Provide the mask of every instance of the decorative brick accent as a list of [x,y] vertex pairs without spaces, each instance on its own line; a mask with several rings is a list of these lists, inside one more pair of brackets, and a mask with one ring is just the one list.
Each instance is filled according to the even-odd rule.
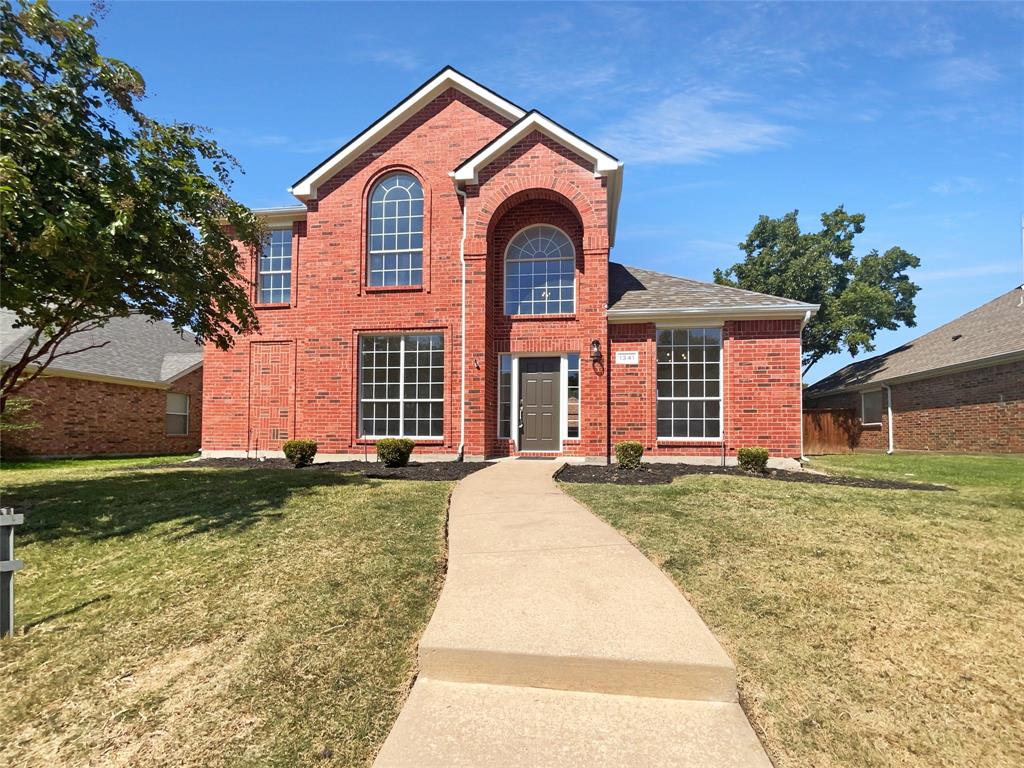
[[[964,453],[1024,453],[1024,361],[892,384],[894,442],[896,450],[942,451]],[[888,446],[888,426],[887,403],[883,402],[882,425],[861,427],[857,447],[863,450],[886,450]],[[831,408],[851,408],[861,415],[860,393],[851,392],[816,398],[808,398],[806,405],[808,409]]]
[[165,430],[166,396],[167,390],[44,374],[26,386],[18,395],[39,400],[31,412],[31,418],[41,426],[37,429],[4,434],[2,450],[5,456],[27,455],[52,457],[75,456],[153,455],[194,452],[199,449],[203,411],[202,372],[197,370],[177,380],[169,391],[189,395],[189,434],[184,436],[168,436]]

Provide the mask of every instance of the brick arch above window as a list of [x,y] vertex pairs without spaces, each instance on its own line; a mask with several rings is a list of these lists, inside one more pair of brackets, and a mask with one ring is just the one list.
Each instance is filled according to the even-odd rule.
[[604,215],[579,186],[567,179],[527,176],[505,182],[493,191],[482,191],[475,204],[476,216],[471,216],[465,253],[481,255],[486,254],[488,240],[495,226],[510,210],[523,203],[536,200],[545,200],[560,204],[575,213],[583,227],[583,249],[608,249],[607,228]]

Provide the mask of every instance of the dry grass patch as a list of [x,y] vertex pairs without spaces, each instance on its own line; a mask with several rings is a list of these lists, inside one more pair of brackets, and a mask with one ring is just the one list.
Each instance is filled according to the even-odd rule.
[[231,470],[188,467],[151,469],[129,463],[104,461],[7,468],[0,474],[5,500],[27,514],[18,536],[18,555],[27,565],[17,578],[17,637],[0,643],[0,732],[4,733],[4,755],[12,765],[124,766],[367,765],[396,717],[413,669],[414,647],[436,601],[443,561],[443,525],[449,482],[390,482],[315,470]]
[[1024,764],[1024,685],[1019,660],[1024,629],[1024,459],[996,458],[851,456],[817,461],[817,465],[848,473],[950,484],[958,491],[945,493],[816,486],[727,477],[684,477],[667,486],[638,487],[563,484],[564,488],[622,531],[673,576],[737,662],[743,702],[779,766],[1016,766]]

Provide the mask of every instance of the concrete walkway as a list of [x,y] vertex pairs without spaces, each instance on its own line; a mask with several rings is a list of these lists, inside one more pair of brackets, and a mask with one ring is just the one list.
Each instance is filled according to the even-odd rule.
[[374,766],[681,766],[770,768],[770,763],[737,702],[734,664],[670,579],[618,533],[561,491],[551,477],[562,462],[509,460],[469,476],[456,487],[450,504],[448,575],[439,602],[419,646],[420,675]]

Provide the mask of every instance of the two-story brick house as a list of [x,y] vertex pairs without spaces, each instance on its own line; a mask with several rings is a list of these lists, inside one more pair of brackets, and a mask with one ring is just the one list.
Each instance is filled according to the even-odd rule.
[[316,438],[322,456],[363,456],[384,436],[409,436],[417,441],[417,455],[476,458],[539,453],[606,458],[619,440],[640,440],[650,456],[733,456],[739,447],[764,444],[777,458],[801,455],[800,333],[815,306],[610,263],[624,167],[616,158],[535,111],[529,112],[448,67],[295,183],[290,190],[303,205],[261,212],[272,232],[263,251],[244,260],[262,330],[258,336],[240,338],[230,351],[207,348],[204,379],[203,452],[211,456],[278,451],[285,438]]

